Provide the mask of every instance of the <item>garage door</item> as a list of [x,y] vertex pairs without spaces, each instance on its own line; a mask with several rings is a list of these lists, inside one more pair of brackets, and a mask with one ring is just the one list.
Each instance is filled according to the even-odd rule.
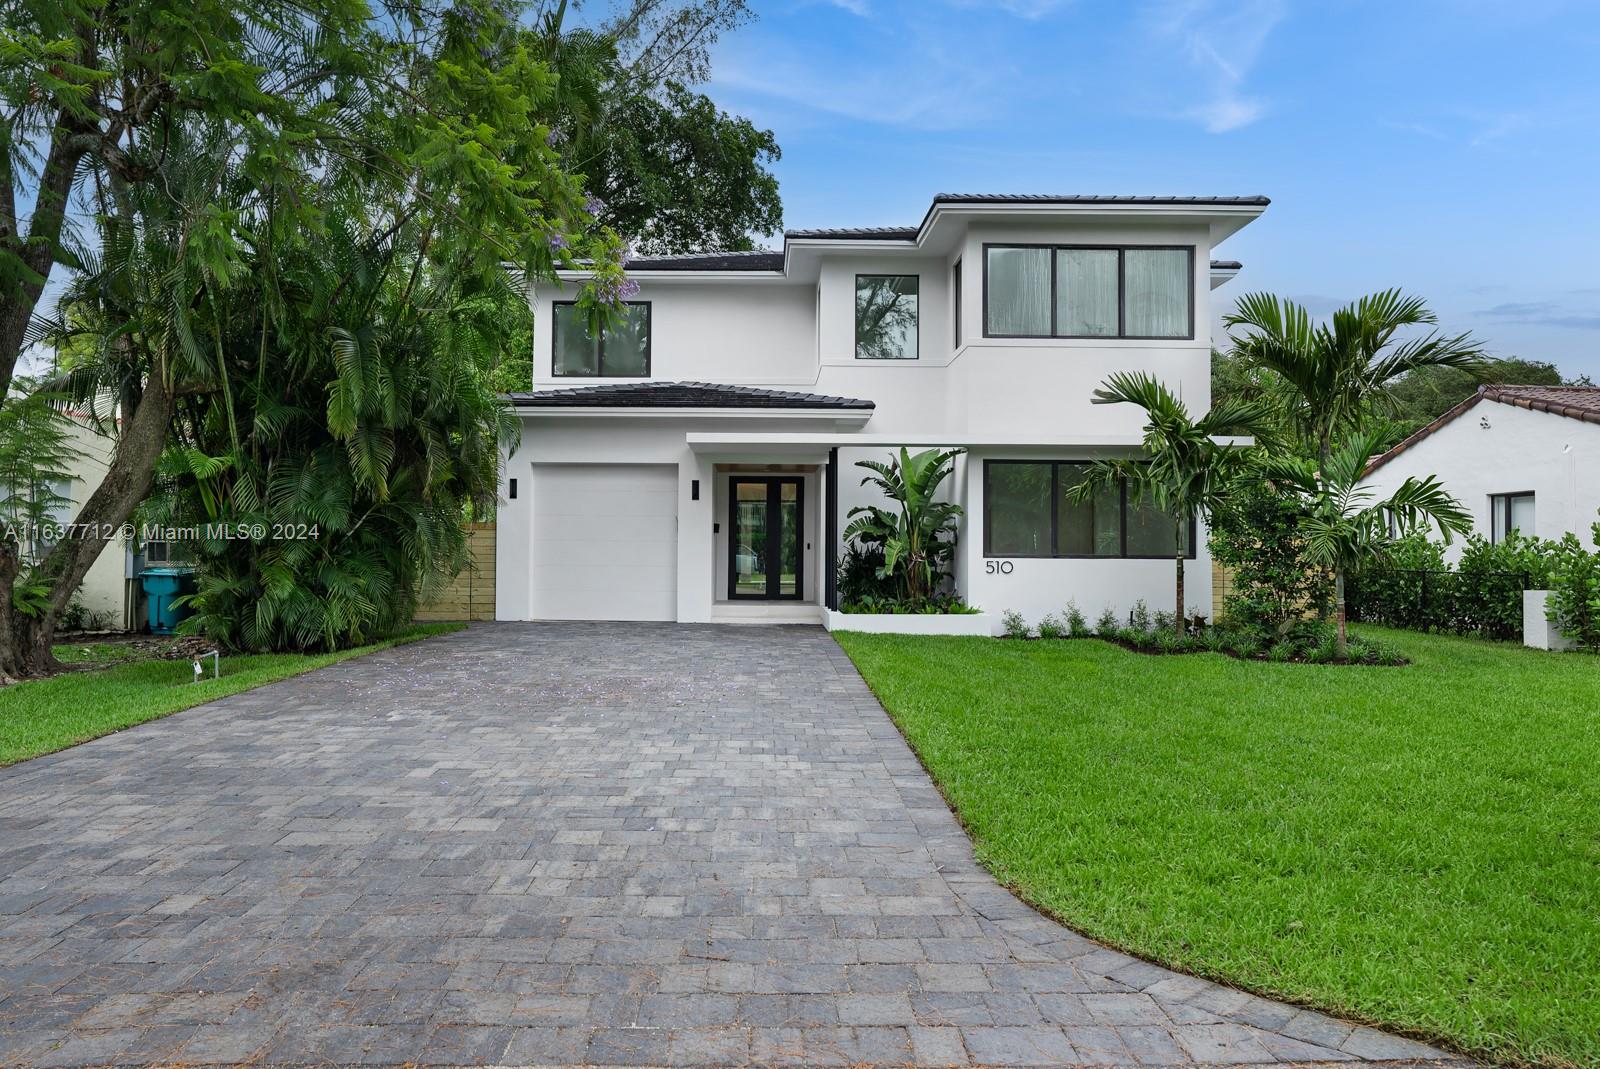
[[534,465],[532,543],[533,578],[532,615],[539,619],[624,620],[676,620],[677,534],[677,467],[668,465]]

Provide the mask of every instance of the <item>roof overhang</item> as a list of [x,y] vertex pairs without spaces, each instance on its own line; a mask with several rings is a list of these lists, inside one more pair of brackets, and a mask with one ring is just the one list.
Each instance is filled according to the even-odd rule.
[[560,419],[588,418],[728,420],[747,421],[803,421],[824,423],[842,427],[861,427],[873,416],[872,409],[655,406],[650,407],[626,406],[517,405],[513,411],[521,418]]
[[[933,447],[977,449],[1001,448],[1032,451],[1059,451],[1065,449],[1085,449],[1118,451],[1142,449],[1144,438],[1139,434],[1111,435],[1078,435],[1049,437],[992,433],[944,433],[938,434],[755,432],[730,433],[691,431],[686,434],[686,443],[696,454],[739,456],[750,454],[813,454],[833,448],[928,448]],[[1214,442],[1232,448],[1253,445],[1252,437],[1213,437]]]

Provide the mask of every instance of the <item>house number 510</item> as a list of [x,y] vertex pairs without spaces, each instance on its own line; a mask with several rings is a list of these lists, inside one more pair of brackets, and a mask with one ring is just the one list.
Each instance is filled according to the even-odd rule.
[[1009,560],[988,560],[986,563],[986,570],[987,574],[1010,575],[1013,571],[1013,562]]

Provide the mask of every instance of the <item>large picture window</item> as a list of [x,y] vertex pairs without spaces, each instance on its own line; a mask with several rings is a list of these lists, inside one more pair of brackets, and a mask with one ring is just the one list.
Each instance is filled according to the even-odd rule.
[[856,359],[917,359],[919,340],[919,277],[914,275],[856,275],[855,313]]
[[1194,247],[985,245],[984,329],[986,336],[1032,338],[1193,338],[1193,332]]
[[650,374],[651,307],[649,302],[629,302],[622,307],[616,320],[597,337],[590,331],[589,314],[573,302],[555,302],[552,309],[553,331],[553,375],[559,376],[604,377],[644,377]]
[[1091,464],[1083,461],[994,461],[985,462],[984,555],[994,557],[1173,558],[1181,541],[1185,557],[1196,556],[1194,523],[1187,519],[1175,527],[1171,516],[1147,503],[1134,500],[1124,484],[1103,488],[1087,503],[1072,503],[1066,492],[1083,481]]

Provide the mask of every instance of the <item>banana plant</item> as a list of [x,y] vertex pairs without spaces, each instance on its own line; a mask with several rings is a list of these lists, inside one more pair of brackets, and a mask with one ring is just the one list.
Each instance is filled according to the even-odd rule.
[[954,461],[964,450],[930,449],[911,454],[904,446],[890,463],[873,460],[858,461],[856,465],[873,473],[864,477],[860,485],[875,485],[897,508],[893,510],[874,505],[851,508],[844,538],[883,546],[885,563],[877,570],[878,578],[896,581],[904,599],[915,604],[935,594],[954,552],[958,519],[964,513],[959,505],[936,498],[939,487],[954,470]]

